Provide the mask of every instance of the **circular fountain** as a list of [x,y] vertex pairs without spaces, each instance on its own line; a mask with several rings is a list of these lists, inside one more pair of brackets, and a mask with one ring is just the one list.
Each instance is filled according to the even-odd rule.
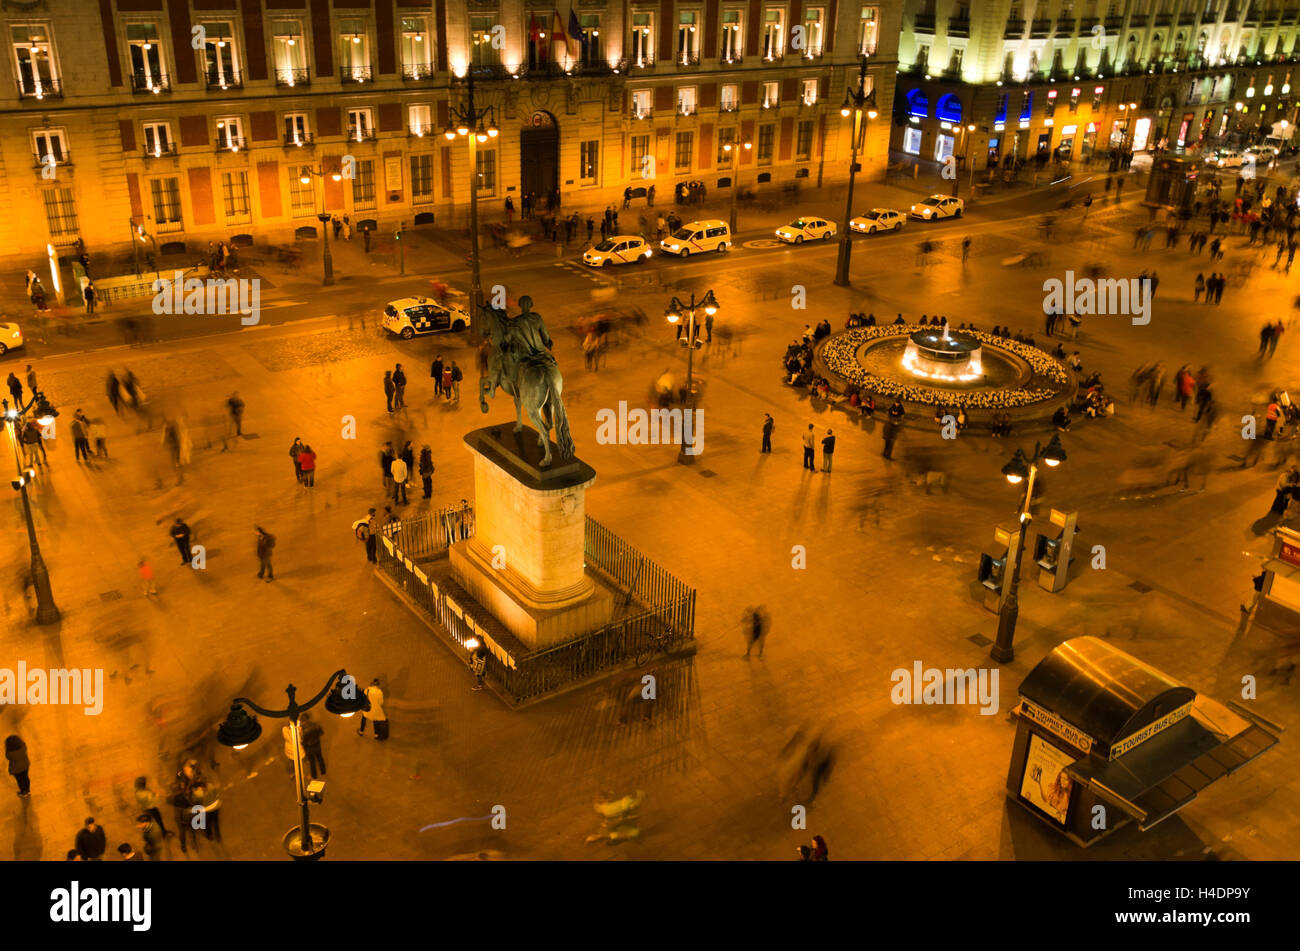
[[930,330],[917,330],[911,334],[906,345],[902,361],[903,368],[915,377],[934,383],[949,384],[967,383],[979,380],[984,377],[981,340],[962,331],[952,332],[944,325],[941,332]]

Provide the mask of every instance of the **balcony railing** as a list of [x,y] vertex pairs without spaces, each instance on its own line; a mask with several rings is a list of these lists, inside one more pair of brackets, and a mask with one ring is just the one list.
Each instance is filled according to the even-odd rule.
[[931,14],[915,14],[913,21],[913,32],[922,32],[933,33],[935,29],[935,15]]
[[969,37],[970,29],[970,21],[968,17],[960,17],[954,16],[949,18],[948,23],[948,35],[956,37]]
[[780,101],[777,99],[772,99],[770,100],[766,100],[761,104],[761,108],[766,111],[777,111],[780,107]]
[[652,54],[647,56],[641,56],[639,59],[634,57],[630,62],[631,69],[638,69],[653,68],[655,65],[655,58]]
[[148,144],[141,146],[142,155],[146,160],[165,157],[176,157],[178,154],[178,148],[175,142],[169,142],[165,143],[156,143],[152,148]]
[[[48,160],[51,156],[44,157],[34,153],[34,168],[39,171],[51,166]],[[56,167],[61,169],[74,167],[69,154],[65,153],[61,158],[57,158],[53,164]]]
[[1091,33],[1093,27],[1100,22],[1098,18],[1094,17],[1083,17],[1078,19],[1078,33],[1082,35]]
[[680,66],[698,66],[700,63],[700,57],[698,52],[687,51],[683,50],[678,53],[674,64]]
[[1008,20],[1004,33],[1004,38],[1019,38],[1023,36],[1027,28],[1027,22],[1022,19],[1018,20]]
[[220,72],[210,69],[205,74],[206,85],[209,90],[219,89],[224,91],[234,89],[243,89],[243,80],[240,72],[233,70]]
[[[452,85],[464,84],[471,73],[476,82],[486,82],[506,80],[514,78],[506,67],[499,63],[491,63],[487,64],[469,64],[466,75],[458,76],[452,72]],[[524,69],[520,66],[519,73],[523,73]]]
[[1238,20],[1240,11],[1237,5],[1235,3],[1229,5],[1224,17],[1224,23],[1236,22]]
[[1109,32],[1117,32],[1123,29],[1124,19],[1122,16],[1107,16],[1104,21],[1104,27]]
[[1173,13],[1158,13],[1154,15],[1154,25],[1158,27],[1166,27],[1172,25]]
[[60,79],[42,79],[38,81],[34,80],[27,80],[19,85],[19,94],[21,99],[39,101],[50,98],[63,98],[63,88]]
[[167,74],[155,74],[147,77],[142,73],[134,73],[131,80],[132,92],[138,94],[155,94],[172,91]]
[[402,67],[402,77],[404,81],[411,82],[427,82],[435,79],[435,70],[432,64],[424,63],[420,64],[404,64]]
[[372,71],[370,66],[346,66],[340,68],[340,79],[343,84],[361,84],[372,81]]
[[292,133],[286,133],[283,138],[285,147],[300,148],[314,146],[314,135],[309,132],[296,132]]
[[725,113],[736,112],[739,108],[739,100],[733,100],[731,101],[723,101],[719,107],[719,111]]
[[1257,25],[1260,21],[1260,13],[1259,9],[1252,6],[1244,15],[1244,21],[1245,25]]
[[1197,20],[1198,14],[1194,12],[1183,12],[1178,15],[1178,25],[1194,25]]
[[1071,17],[1062,17],[1057,20],[1056,29],[1057,36],[1064,37],[1072,35],[1075,30],[1075,20]]
[[784,55],[784,50],[765,53],[761,58],[761,62],[772,63],[778,63],[783,61]]
[[218,137],[215,149],[216,152],[237,152],[245,150],[246,145],[246,139],[242,136],[227,136],[223,135]]
[[824,48],[820,45],[811,46],[804,50],[801,55],[804,60],[816,60],[821,58],[824,54]]
[[697,107],[694,105],[679,104],[677,110],[677,116],[689,118],[697,116]]
[[277,68],[275,71],[276,87],[289,88],[300,86],[310,86],[310,71],[306,68]]
[[353,127],[349,127],[348,134],[348,142],[373,142],[377,140],[377,132],[373,127],[360,129]]
[[1051,35],[1051,31],[1052,23],[1050,19],[1034,19],[1031,24],[1030,31],[1031,37],[1038,38],[1045,38]]
[[730,54],[723,54],[720,59],[720,62],[724,65],[735,65],[743,63],[743,53],[737,52]]
[[1151,14],[1147,13],[1132,13],[1129,19],[1129,27],[1133,29],[1146,27],[1150,22]]
[[653,109],[649,107],[639,109],[634,106],[631,113],[631,118],[635,120],[650,120],[653,116]]

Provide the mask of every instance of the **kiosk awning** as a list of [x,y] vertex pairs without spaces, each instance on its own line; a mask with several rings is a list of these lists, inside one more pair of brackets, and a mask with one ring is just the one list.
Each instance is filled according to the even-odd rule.
[[1195,798],[1201,790],[1268,750],[1280,740],[1261,725],[1243,718],[1207,697],[1197,696],[1189,715],[1118,758],[1106,761],[1096,757],[1082,759],[1065,770],[1076,781],[1091,786],[1095,792],[1132,816],[1145,831],[1176,812]]

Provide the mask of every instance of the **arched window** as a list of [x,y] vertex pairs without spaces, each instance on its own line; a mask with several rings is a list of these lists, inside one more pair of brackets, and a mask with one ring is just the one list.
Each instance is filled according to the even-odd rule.
[[921,118],[929,118],[929,104],[928,99],[924,93],[919,89],[913,89],[906,94],[906,100],[908,104],[908,111],[909,115]]
[[935,117],[940,120],[955,123],[962,122],[963,110],[961,101],[954,95],[950,93],[944,95],[937,101]]

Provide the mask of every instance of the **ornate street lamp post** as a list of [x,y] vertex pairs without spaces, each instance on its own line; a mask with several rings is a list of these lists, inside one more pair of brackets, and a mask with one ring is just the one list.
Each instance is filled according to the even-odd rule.
[[741,149],[748,153],[752,148],[752,141],[746,141],[741,144],[734,145],[729,142],[722,147],[724,151],[729,157],[735,152],[732,174],[732,181],[729,226],[734,241],[737,228],[737,202],[739,187],[739,169]]
[[479,174],[477,166],[477,147],[491,138],[495,139],[499,134],[494,107],[476,108],[473,67],[469,65],[466,69],[467,87],[467,102],[462,106],[452,106],[450,110],[450,124],[443,134],[449,141],[453,141],[459,136],[467,139],[469,146],[470,190],[471,291],[471,296],[476,313],[483,303],[480,271],[477,196],[479,188]]
[[238,697],[233,700],[229,714],[218,730],[218,741],[228,747],[241,750],[260,737],[262,729],[256,718],[244,710],[245,705],[262,716],[274,718],[288,718],[293,751],[294,775],[297,798],[301,811],[300,825],[285,834],[282,844],[294,860],[316,860],[323,857],[329,838],[329,829],[323,825],[310,823],[309,802],[322,802],[323,782],[318,789],[309,789],[304,777],[300,724],[300,716],[323,700],[326,710],[345,719],[370,709],[369,699],[357,687],[355,680],[341,669],[331,675],[324,686],[312,699],[301,705],[296,702],[296,688],[291,684],[285,688],[289,699],[288,708],[281,710],[267,710],[248,698]]
[[[715,315],[720,308],[712,290],[708,290],[701,300],[697,301],[693,292],[689,304],[683,304],[678,297],[673,297],[665,312],[665,316],[670,323],[675,325],[684,320],[686,324],[687,335],[684,344],[688,350],[688,363],[686,383],[687,403],[686,411],[690,412],[693,407],[695,396],[693,376],[693,353],[700,345],[696,338],[697,334],[696,313],[700,308],[709,316]],[[685,439],[686,424],[684,419],[683,424],[683,444],[677,460],[683,464],[692,464],[695,460],[695,456],[686,452]]]
[[[318,178],[322,180],[321,195],[321,212],[316,216],[322,225],[323,237],[323,286],[332,286],[334,281],[330,240],[330,229],[331,215],[325,208],[324,182],[325,174],[321,165],[313,169],[308,166],[302,166],[300,182],[305,185],[312,185],[313,179]],[[338,182],[343,179],[340,171],[329,174],[333,181]]]
[[857,89],[846,91],[844,102],[840,111],[843,117],[853,116],[853,125],[848,189],[844,217],[840,230],[837,266],[834,283],[839,286],[850,286],[849,276],[851,247],[851,232],[850,225],[853,215],[853,196],[858,154],[865,139],[866,119],[874,119],[878,116],[874,86],[868,94],[865,89],[868,66],[868,57],[863,55],[860,66]]
[[1036,443],[1032,458],[1028,459],[1018,448],[1014,457],[1003,467],[1002,472],[1011,485],[1027,480],[1023,504],[1019,516],[1019,531],[1012,561],[1005,570],[1010,574],[1004,582],[1011,585],[1000,612],[996,639],[989,655],[998,663],[1009,663],[1014,657],[1013,643],[1018,614],[1018,594],[1020,567],[1024,546],[1024,538],[1032,518],[1030,508],[1040,460],[1051,468],[1066,460],[1066,454],[1060,444],[1059,436],[1055,435],[1045,448]]
[[20,434],[19,429],[27,412],[34,412],[37,421],[43,428],[51,425],[59,414],[38,390],[26,406],[10,406],[8,400],[0,401],[3,407],[4,421],[12,442],[19,476],[11,481],[12,487],[21,493],[31,554],[31,574],[37,601],[36,622],[42,625],[57,623],[62,617],[53,598],[48,570],[39,547],[27,485],[35,479],[35,470],[25,465],[19,453]]

